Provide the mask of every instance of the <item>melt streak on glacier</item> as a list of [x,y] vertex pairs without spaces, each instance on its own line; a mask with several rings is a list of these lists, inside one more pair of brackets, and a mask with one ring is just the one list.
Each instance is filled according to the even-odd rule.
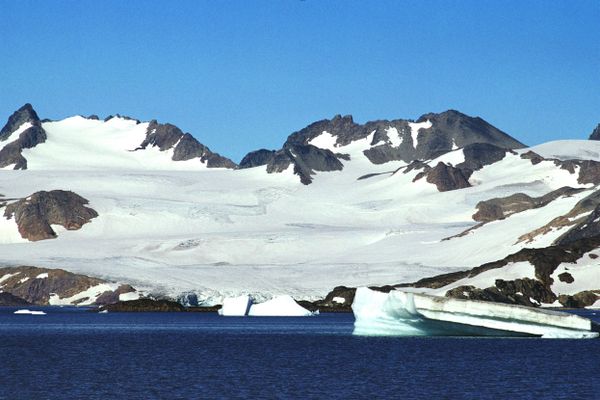
[[[402,160],[373,165],[363,153],[373,141],[373,134],[340,147],[327,131],[310,143],[350,156],[350,160],[342,159],[344,170],[318,173],[312,185],[301,185],[291,166],[282,173],[268,174],[265,166],[239,170],[209,169],[197,160],[172,162],[171,153],[153,148],[132,152],[142,141],[147,124],[116,118],[104,122],[75,117],[41,124],[49,136],[45,144],[22,151],[28,162],[27,171],[0,170],[0,192],[8,198],[22,198],[41,190],[71,190],[89,200],[89,204],[100,216],[76,231],[60,231],[57,239],[23,243],[14,223],[0,214],[0,239],[3,263],[66,269],[70,271],[131,284],[140,289],[173,296],[193,290],[203,304],[219,303],[223,298],[249,293],[261,301],[283,293],[298,299],[320,299],[335,286],[381,285],[414,281],[424,277],[465,269],[501,258],[524,247],[546,247],[563,232],[551,232],[530,243],[515,243],[518,237],[540,227],[540,222],[567,213],[588,191],[490,223],[465,236],[450,240],[442,240],[475,225],[471,217],[477,202],[518,192],[538,197],[563,186],[586,187],[577,182],[577,175],[556,167],[550,160],[535,165],[519,156],[526,150],[506,154],[504,159],[475,172],[469,180],[473,187],[442,193],[424,179],[413,181],[419,170],[404,173]],[[427,162],[433,167],[442,159],[456,164],[464,159],[462,148]],[[600,152],[600,143],[585,142],[586,149]],[[366,179],[357,179],[368,174],[379,174]]]
[[448,298],[401,291],[392,291],[388,293],[377,292],[361,286],[357,290],[352,307],[355,317],[354,335],[401,336],[463,336],[467,335],[480,336],[541,336],[547,338],[598,338],[598,328],[588,319],[566,313],[506,304]]

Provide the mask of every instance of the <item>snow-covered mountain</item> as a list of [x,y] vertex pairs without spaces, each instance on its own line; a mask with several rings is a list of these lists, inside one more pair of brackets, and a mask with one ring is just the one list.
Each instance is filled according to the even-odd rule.
[[26,104],[10,116],[7,123],[0,133],[0,167],[6,169],[57,170],[95,170],[99,169],[144,170],[197,170],[207,168],[235,168],[236,164],[230,160],[212,152],[188,133],[184,133],[173,124],[160,124],[155,120],[145,123],[126,117],[110,116],[101,122],[96,116],[86,117],[77,116],[58,121],[41,121],[30,104]]
[[[289,136],[280,150],[260,150],[249,153],[237,166],[172,125],[138,121],[118,116],[102,121],[95,118],[72,117],[59,121],[42,121],[28,104],[12,115],[0,134],[0,214],[0,240],[3,264],[58,268],[119,283],[127,283],[145,291],[173,296],[191,292],[204,304],[220,302],[223,297],[248,293],[260,299],[286,293],[297,299],[323,298],[334,286],[389,285],[413,282],[440,274],[455,273],[500,260],[525,248],[545,249],[553,245],[567,245],[594,238],[599,233],[596,186],[600,181],[600,141],[560,141],[529,148],[484,121],[453,111],[424,115],[416,120],[375,121],[357,125],[350,116],[317,122]],[[561,262],[547,277],[536,274],[537,261],[508,261],[500,268],[488,269],[485,281],[461,275],[461,282],[420,289],[443,294],[464,285],[483,290],[495,284],[494,278],[510,282],[525,278],[541,281],[556,296],[574,296],[582,289],[600,290],[600,277],[589,251],[582,253],[586,268],[571,268]],[[569,268],[572,283],[545,279]]]

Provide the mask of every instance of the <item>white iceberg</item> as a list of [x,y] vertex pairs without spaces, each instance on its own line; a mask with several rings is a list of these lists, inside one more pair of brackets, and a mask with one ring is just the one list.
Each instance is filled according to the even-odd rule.
[[233,298],[225,298],[223,301],[222,308],[218,310],[218,314],[222,316],[244,316],[248,314],[248,311],[252,302],[251,298],[247,295],[243,295]]
[[14,314],[21,315],[45,315],[47,314],[43,311],[37,311],[25,309],[15,310]]
[[273,298],[265,302],[257,304],[253,304],[250,308],[248,315],[251,316],[311,316],[316,314],[299,305],[290,295],[282,295]]
[[377,292],[367,288],[358,288],[352,306],[355,317],[354,335],[402,336],[539,336],[549,338],[598,338],[598,326],[588,319],[576,315],[529,307],[489,302],[457,299],[400,291],[392,291],[388,293]]

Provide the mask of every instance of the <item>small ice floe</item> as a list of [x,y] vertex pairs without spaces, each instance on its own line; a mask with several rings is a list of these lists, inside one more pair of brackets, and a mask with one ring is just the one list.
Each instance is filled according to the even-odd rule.
[[45,315],[47,314],[43,311],[38,311],[25,309],[15,310],[14,314],[21,315]]
[[107,314],[108,312],[108,310],[103,310],[99,311],[99,314]]

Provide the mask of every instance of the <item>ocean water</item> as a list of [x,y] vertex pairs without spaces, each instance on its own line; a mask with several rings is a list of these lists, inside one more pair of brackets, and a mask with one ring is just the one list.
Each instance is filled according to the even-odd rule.
[[[0,308],[0,399],[343,399],[600,399],[600,340],[559,340],[527,338],[408,338],[352,337],[353,317],[349,314],[328,314],[307,318],[237,318],[198,313],[120,313],[98,314],[72,308],[46,308],[46,316],[13,315],[14,308]],[[584,312],[585,316],[600,320],[594,312]]]

